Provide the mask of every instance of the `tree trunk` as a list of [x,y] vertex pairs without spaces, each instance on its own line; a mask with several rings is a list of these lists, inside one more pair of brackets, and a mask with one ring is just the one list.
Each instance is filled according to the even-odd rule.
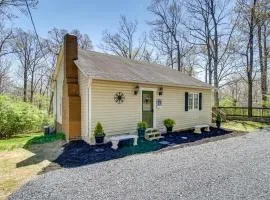
[[210,86],[212,83],[212,58],[209,40],[210,35],[208,33],[208,39],[207,37],[206,42],[207,46],[206,44],[207,49],[208,65],[208,73],[209,77],[208,79]]
[[[263,103],[266,102],[267,102],[267,92],[268,88],[267,87],[267,67],[268,61],[267,63],[268,55],[267,38],[267,27],[264,23],[263,28],[264,28],[263,35],[263,49],[264,53],[263,58],[263,67],[261,73],[261,83],[262,95],[262,99]],[[264,103],[263,105],[265,105]]]
[[214,26],[214,45],[213,43],[214,49],[213,62],[214,80],[214,88],[215,86],[214,98],[215,106],[218,107],[219,105],[219,95],[218,91],[219,87],[218,78],[218,25],[215,14],[215,9],[214,0],[211,0],[211,14]]
[[252,117],[252,101],[253,103],[252,96],[253,79],[252,74],[253,76],[253,48],[254,30],[254,22],[255,10],[256,0],[254,0],[253,3],[253,5],[251,11],[251,18],[249,28],[249,58],[249,63],[247,72],[248,78],[248,117]]
[[171,51],[169,56],[170,58],[171,65],[172,69],[174,69],[174,65],[173,56],[173,51]]
[[265,69],[264,65],[262,43],[262,25],[259,21],[258,26],[258,39],[259,55],[260,70],[261,74],[261,89],[262,101],[262,105],[264,105],[265,101],[266,94],[265,85],[265,72],[264,67]]
[[206,65],[205,68],[205,83],[208,83],[208,67],[207,66],[209,65]]
[[31,83],[30,88],[30,102],[33,103],[34,88],[34,71],[32,71],[31,76],[31,81],[30,85]]
[[215,22],[215,31],[214,35],[215,39],[213,40],[215,40],[214,49],[214,61],[213,65],[214,64],[213,68],[214,74],[214,80],[215,94],[214,92],[215,100],[215,106],[218,107],[219,105],[219,95],[218,91],[219,87],[218,76],[218,36],[217,29],[217,25]]
[[27,65],[25,61],[24,72],[24,81],[23,79],[24,83],[24,87],[23,96],[23,101],[26,102],[27,100],[27,66],[25,65]]
[[178,71],[181,71],[182,73],[181,60],[180,56],[181,56],[180,52],[180,48],[179,41],[176,41],[177,47],[177,59],[178,67]]

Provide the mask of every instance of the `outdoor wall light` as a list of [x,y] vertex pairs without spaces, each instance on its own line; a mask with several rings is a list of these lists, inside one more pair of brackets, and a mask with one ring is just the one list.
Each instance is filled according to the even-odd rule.
[[163,87],[160,87],[158,92],[160,97],[161,95],[162,97],[163,91]]
[[134,95],[137,95],[139,91],[139,86],[137,85],[134,90]]

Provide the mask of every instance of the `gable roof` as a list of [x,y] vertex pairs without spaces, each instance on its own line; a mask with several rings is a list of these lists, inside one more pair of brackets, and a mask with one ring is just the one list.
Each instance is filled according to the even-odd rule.
[[118,81],[151,84],[163,85],[172,86],[180,86],[200,88],[212,88],[212,86],[201,81],[188,75],[178,71],[161,65],[150,63],[145,62],[141,62],[120,57],[101,53],[92,51],[87,51],[79,49],[78,52],[78,60],[74,61],[80,70],[87,76],[93,79],[104,80]]

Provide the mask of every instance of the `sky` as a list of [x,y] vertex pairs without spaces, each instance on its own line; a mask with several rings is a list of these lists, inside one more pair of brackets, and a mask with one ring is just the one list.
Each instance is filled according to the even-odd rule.
[[[102,32],[106,29],[110,31],[115,31],[118,26],[120,15],[125,15],[130,20],[138,20],[138,34],[139,34],[150,29],[146,22],[151,19],[151,14],[147,10],[147,6],[150,4],[151,0],[41,0],[36,8],[31,10],[37,31],[40,37],[47,37],[47,32],[54,27],[68,30],[77,29],[82,33],[88,34],[92,41],[95,48],[100,44],[102,37]],[[31,23],[30,18],[19,12],[17,12],[18,18],[14,20],[12,26],[15,27],[20,27],[26,30],[33,30],[33,27]]]

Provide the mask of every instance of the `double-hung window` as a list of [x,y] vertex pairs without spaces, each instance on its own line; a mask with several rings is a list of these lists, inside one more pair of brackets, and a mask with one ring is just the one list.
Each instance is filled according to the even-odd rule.
[[193,95],[194,99],[194,103],[193,101],[194,105],[194,109],[199,109],[199,94],[198,93],[194,93]]
[[189,93],[188,96],[188,110],[194,110],[199,109],[199,94],[197,93]]
[[192,110],[193,108],[193,95],[194,94],[190,93],[188,95],[188,110]]

